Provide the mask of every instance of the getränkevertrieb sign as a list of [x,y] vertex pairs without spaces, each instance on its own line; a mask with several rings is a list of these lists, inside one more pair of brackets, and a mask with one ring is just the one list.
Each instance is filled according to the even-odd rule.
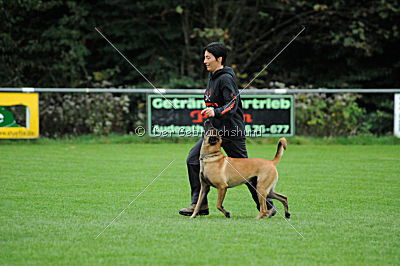
[[[201,110],[205,108],[205,104],[202,95],[165,95],[166,99],[160,95],[153,94],[148,96],[147,103],[147,131],[150,136],[159,137],[164,137],[175,136],[186,137],[201,136],[203,129],[203,123],[205,118],[200,115]],[[286,136],[294,136],[294,97],[291,95],[241,95],[246,132],[247,137]],[[176,107],[173,107],[170,102]]]

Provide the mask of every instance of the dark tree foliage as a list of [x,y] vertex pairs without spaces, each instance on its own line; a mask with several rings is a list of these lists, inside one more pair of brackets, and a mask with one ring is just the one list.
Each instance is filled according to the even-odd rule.
[[204,75],[202,64],[201,48],[210,41],[223,41],[231,50],[228,63],[235,68],[244,83],[264,66],[304,25],[307,29],[279,58],[253,86],[265,88],[270,80],[280,80],[288,84],[312,84],[316,86],[335,87],[399,87],[399,68],[400,64],[399,33],[400,6],[398,1],[377,0],[367,1],[294,1],[290,0],[262,1],[132,1],[125,0],[113,1],[70,1],[10,0],[0,2],[1,22],[1,67],[0,78],[1,86],[81,87],[104,81],[110,82],[109,86],[144,86],[143,78],[93,29],[97,27],[147,76],[157,85],[180,87],[202,87]]

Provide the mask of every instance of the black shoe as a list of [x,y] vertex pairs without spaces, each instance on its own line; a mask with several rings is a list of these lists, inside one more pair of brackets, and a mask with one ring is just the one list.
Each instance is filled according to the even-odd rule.
[[[193,213],[196,205],[195,204],[191,204],[189,207],[181,209],[179,212],[180,215],[187,216],[191,216]],[[200,209],[198,215],[209,215],[209,212],[208,205],[206,205],[202,204]]]
[[275,208],[276,207],[273,207],[272,211],[269,217],[271,217],[275,216],[277,212]]
[[270,213],[269,217],[272,217],[276,215],[277,211],[271,199],[268,198],[266,204],[267,202],[267,209],[270,210],[271,210],[271,215]]

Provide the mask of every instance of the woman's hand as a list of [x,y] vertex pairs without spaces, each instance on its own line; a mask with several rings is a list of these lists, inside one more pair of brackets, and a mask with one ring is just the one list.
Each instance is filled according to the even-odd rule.
[[214,117],[215,115],[214,109],[212,108],[206,108],[202,110],[201,113],[203,116],[210,117]]

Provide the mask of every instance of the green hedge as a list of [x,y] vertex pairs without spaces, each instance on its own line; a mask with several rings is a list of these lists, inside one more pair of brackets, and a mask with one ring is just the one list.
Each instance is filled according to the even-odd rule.
[[74,136],[87,134],[106,135],[113,132],[118,133],[126,133],[130,121],[128,116],[130,101],[129,97],[125,95],[121,96],[114,96],[110,93],[96,94],[57,94],[44,94],[40,96],[40,132],[41,136],[52,137],[58,137],[66,135],[74,135]]
[[368,112],[366,108],[362,106],[364,102],[359,94],[303,94],[296,96],[295,104],[296,108],[296,134],[304,136],[330,137],[364,135],[375,135],[379,136],[392,134],[393,124],[393,102],[382,101],[373,111]]
[[366,111],[358,106],[356,101],[359,96],[352,94],[347,94],[341,95],[337,94],[333,95],[321,94],[307,94],[305,95],[298,95],[296,98],[296,130],[297,134],[307,136],[326,136],[330,137],[335,136],[351,136],[363,133],[368,133],[367,125],[364,123],[365,119]]

